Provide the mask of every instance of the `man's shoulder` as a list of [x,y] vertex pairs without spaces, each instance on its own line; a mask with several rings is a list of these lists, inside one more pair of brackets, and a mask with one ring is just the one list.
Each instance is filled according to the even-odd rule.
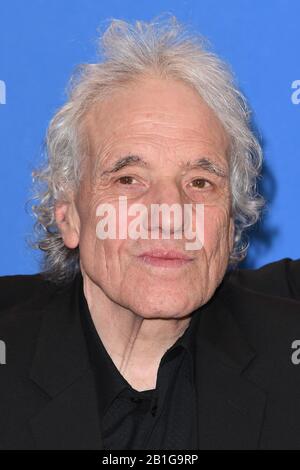
[[224,289],[221,289],[221,297],[233,314],[244,330],[250,332],[253,337],[254,343],[261,335],[267,342],[267,338],[271,340],[277,336],[279,338],[285,334],[289,336],[300,330],[300,260],[293,260],[289,258],[285,258],[278,261],[265,265],[258,269],[242,269],[231,272],[229,278],[227,275],[224,284]]
[[18,275],[4,276],[0,277],[0,340],[6,344],[11,366],[22,367],[28,366],[31,359],[40,330],[45,318],[52,316],[53,313],[58,312],[61,314],[58,318],[64,319],[69,310],[69,295],[72,291],[70,284],[66,285],[59,285],[47,280],[42,273],[28,275]]
[[234,269],[227,273],[225,277],[225,282],[237,286],[243,287],[265,294],[280,297],[288,298],[296,300],[300,300],[300,259],[296,260],[289,258],[283,258],[283,259],[267,264],[258,269]]
[[[71,292],[70,285],[60,285],[46,279],[43,273],[37,273],[29,275],[10,275],[0,277],[0,332],[1,336],[6,333],[8,337],[13,336],[17,337],[26,336],[26,331],[31,332],[39,325],[45,311],[55,308],[64,309],[68,299],[67,292]],[[55,302],[58,306],[53,306]]]
[[[229,283],[220,293],[217,297],[230,313],[243,337],[259,355],[261,359],[267,360],[271,356],[272,361],[275,365],[281,363],[283,358],[288,358],[282,365],[291,368],[290,357],[292,353],[293,344],[300,342],[300,301],[287,297],[273,295],[269,293],[265,293],[242,286],[236,283]],[[228,336],[232,341],[231,332]]]
[[300,260],[294,260],[290,258],[285,258],[265,265],[258,269],[237,269],[227,273],[220,289],[220,298],[231,312],[244,335],[255,348],[264,355],[266,351],[276,345],[280,352],[280,344],[285,352],[295,339],[300,340]]
[[34,274],[24,274],[0,276],[0,312],[8,308],[40,297],[41,299],[48,295],[50,295],[58,288],[55,284],[47,280],[42,273],[38,273]]

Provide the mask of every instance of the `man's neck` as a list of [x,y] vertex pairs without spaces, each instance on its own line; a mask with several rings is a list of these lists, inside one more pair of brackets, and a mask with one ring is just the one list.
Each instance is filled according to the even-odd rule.
[[96,329],[105,348],[119,371],[132,387],[138,390],[146,390],[156,388],[157,373],[161,359],[165,353],[183,334],[190,322],[190,317],[181,318],[143,318],[130,310],[119,305],[109,299],[104,293],[86,274],[82,272],[84,294]]

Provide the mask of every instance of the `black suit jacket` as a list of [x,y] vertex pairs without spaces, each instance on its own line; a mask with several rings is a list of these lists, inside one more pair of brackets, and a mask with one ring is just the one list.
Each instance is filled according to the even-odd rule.
[[[197,332],[196,381],[199,449],[300,449],[300,365],[292,362],[292,343],[300,338],[300,261],[284,259],[258,270],[237,271],[227,274],[211,300],[195,314],[201,314]],[[102,449],[102,444],[98,419],[96,389],[84,337],[73,303],[72,284],[59,289],[38,275],[0,277],[0,339],[5,341],[7,349],[7,363],[0,366],[0,449]]]

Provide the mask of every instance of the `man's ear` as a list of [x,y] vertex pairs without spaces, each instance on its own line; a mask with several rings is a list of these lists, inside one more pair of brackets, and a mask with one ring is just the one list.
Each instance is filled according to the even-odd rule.
[[64,243],[67,247],[72,249],[77,247],[79,243],[80,223],[79,216],[77,210],[73,201],[69,202],[57,202],[55,205],[55,218],[57,226],[62,236]]

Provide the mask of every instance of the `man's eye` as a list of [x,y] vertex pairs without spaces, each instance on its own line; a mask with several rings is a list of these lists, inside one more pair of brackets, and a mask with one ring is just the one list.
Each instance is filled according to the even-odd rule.
[[190,184],[193,188],[198,189],[202,189],[207,188],[212,185],[211,184],[208,180],[201,178],[196,178],[198,179],[194,179]]
[[131,185],[137,180],[131,176],[123,176],[117,179],[118,182],[124,185]]

